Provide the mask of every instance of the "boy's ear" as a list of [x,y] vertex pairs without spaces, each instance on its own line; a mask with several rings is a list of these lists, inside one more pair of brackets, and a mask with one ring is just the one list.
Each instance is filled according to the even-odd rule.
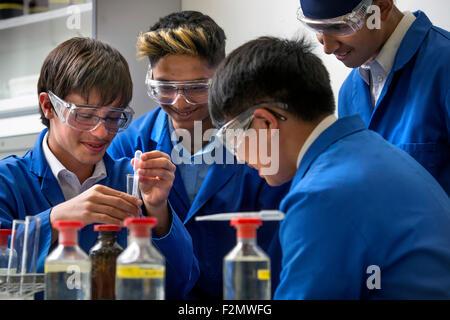
[[40,107],[44,114],[47,119],[51,119],[55,117],[55,113],[50,101],[48,94],[49,93],[41,92],[39,95],[39,99]]
[[393,0],[380,0],[374,3],[374,5],[378,6],[380,9],[380,19],[383,21],[385,21],[389,16],[394,6]]
[[255,120],[255,124],[258,128],[273,129],[279,129],[279,120],[270,112],[266,110],[261,108],[262,109],[256,109],[253,114]]

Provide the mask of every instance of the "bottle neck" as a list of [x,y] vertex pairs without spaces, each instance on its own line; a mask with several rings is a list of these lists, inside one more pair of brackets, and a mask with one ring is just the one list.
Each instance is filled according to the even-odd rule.
[[130,235],[128,238],[128,245],[134,243],[139,246],[146,246],[150,244],[150,237],[137,237]]
[[75,230],[69,229],[71,230],[64,230],[64,232],[59,231],[58,240],[59,245],[66,246],[76,246],[78,243],[78,230],[73,229]]
[[103,243],[112,245],[113,244],[117,241],[117,235],[115,231],[101,231],[100,230],[98,239]]
[[134,238],[139,239],[145,239],[149,240],[151,237],[151,228],[150,228],[147,226],[134,226],[134,227],[129,229],[129,238],[130,240]]
[[238,244],[249,245],[256,245],[257,241],[256,243],[256,237],[252,238],[247,238],[237,237],[237,240]]

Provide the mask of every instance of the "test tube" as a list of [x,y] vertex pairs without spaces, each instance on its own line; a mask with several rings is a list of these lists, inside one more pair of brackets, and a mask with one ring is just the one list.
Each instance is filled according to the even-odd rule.
[[138,197],[138,189],[139,177],[137,173],[137,160],[140,160],[142,153],[140,150],[136,150],[134,158],[135,158],[134,167],[134,174],[133,179],[132,194],[133,196]]

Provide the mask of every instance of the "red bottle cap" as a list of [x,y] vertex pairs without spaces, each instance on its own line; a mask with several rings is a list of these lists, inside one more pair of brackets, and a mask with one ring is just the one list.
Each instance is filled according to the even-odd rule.
[[120,225],[104,224],[94,225],[94,231],[117,231],[117,232],[121,230],[122,227]]
[[8,236],[12,234],[12,230],[10,229],[0,229],[0,246],[7,246],[8,244]]
[[240,217],[242,218],[233,218],[230,223],[230,225],[235,227],[237,230],[237,237],[242,239],[243,238],[249,239],[250,238],[256,238],[256,229],[260,226],[262,225],[262,220],[259,218]]
[[157,225],[157,219],[153,217],[139,218],[130,218],[132,217],[124,219],[124,223],[125,227],[127,227],[130,231],[130,236],[137,237],[150,237],[151,231],[150,231],[153,226]]
[[59,221],[55,221],[52,225],[53,227],[59,231],[59,244],[63,245],[72,246],[77,244],[78,240],[78,233],[77,235],[78,230],[82,228],[84,224],[80,221],[71,221],[61,220]]

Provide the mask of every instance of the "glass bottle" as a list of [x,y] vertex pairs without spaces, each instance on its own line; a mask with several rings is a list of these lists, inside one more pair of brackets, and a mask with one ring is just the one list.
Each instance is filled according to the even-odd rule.
[[48,11],[48,9],[49,5],[48,0],[30,0],[28,4],[29,8],[29,13],[31,14],[43,12]]
[[117,260],[116,273],[116,300],[163,300],[165,297],[165,259],[151,243],[151,228],[157,224],[157,218],[127,218],[124,222],[125,226],[129,229],[128,244],[127,248],[120,254]]
[[84,225],[79,221],[56,221],[52,226],[59,231],[58,239],[59,243],[57,247],[49,254],[45,261],[45,293],[44,295],[46,300],[89,300],[91,292],[90,285],[90,278],[91,264],[88,256],[78,245],[78,230]]
[[94,246],[90,249],[89,256],[91,263],[91,300],[115,300],[115,283],[116,261],[123,249],[117,242],[117,232],[121,230],[121,226],[117,225],[94,225],[94,231],[99,232],[98,240]]
[[24,9],[24,1],[22,0],[0,0],[0,20],[19,16],[23,15]]
[[257,244],[256,239],[256,229],[263,224],[260,218],[235,218],[231,220],[231,225],[237,228],[237,245],[224,257],[223,270],[223,290],[224,300],[270,300],[271,296],[270,263],[270,259]]

